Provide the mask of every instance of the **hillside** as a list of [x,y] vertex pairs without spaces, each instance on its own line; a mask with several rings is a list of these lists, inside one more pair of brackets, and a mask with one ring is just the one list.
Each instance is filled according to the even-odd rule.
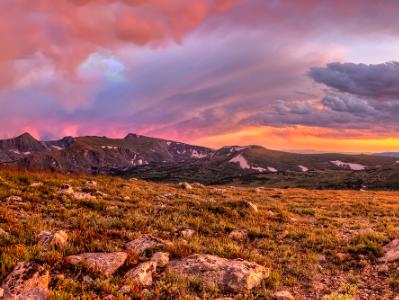
[[227,146],[216,150],[188,144],[133,134],[128,134],[125,138],[119,139],[93,136],[77,137],[68,137],[54,141],[38,141],[27,133],[13,139],[0,141],[0,166],[15,167],[19,169],[53,171],[68,173],[77,173],[115,175],[127,178],[133,177],[157,181],[188,181],[209,184],[231,184],[260,185],[280,187],[294,187],[340,189],[344,188],[359,189],[365,185],[371,188],[398,189],[399,162],[397,157],[368,155],[324,154],[301,154],[272,150],[258,146]]
[[237,299],[287,299],[282,295],[290,295],[296,299],[393,299],[399,292],[399,248],[383,246],[399,236],[399,192],[328,191],[231,187],[206,187],[198,184],[192,185],[159,184],[137,180],[126,180],[116,177],[96,176],[96,178],[85,176],[8,171],[2,170],[0,174],[0,293],[17,292],[55,299],[179,299],[215,299],[222,296]]

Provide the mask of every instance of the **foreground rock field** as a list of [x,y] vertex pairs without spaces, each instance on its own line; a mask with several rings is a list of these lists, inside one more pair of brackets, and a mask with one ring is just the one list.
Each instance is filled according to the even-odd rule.
[[119,178],[18,172],[3,169],[0,173],[0,299],[236,299],[399,299],[399,192],[349,191],[324,191],[316,190],[249,188],[229,186],[204,186],[200,184],[159,184],[136,180],[124,180]]

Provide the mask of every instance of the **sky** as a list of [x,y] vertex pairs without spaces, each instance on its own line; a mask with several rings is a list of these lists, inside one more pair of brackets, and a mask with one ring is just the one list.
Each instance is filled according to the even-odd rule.
[[399,20],[397,16],[399,2],[394,0],[112,0],[0,0],[0,138],[12,137],[27,131],[39,139],[56,139],[65,136],[97,135],[122,138],[129,132],[170,139],[217,148],[222,146],[255,144],[275,149],[303,152],[370,152],[399,151]]

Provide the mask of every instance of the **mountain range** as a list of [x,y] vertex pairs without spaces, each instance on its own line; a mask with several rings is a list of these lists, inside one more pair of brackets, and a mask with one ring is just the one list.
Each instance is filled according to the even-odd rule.
[[17,137],[0,141],[0,165],[22,169],[65,172],[115,175],[128,178],[133,177],[161,181],[187,181],[208,184],[241,184],[286,187],[337,188],[359,188],[366,186],[373,188],[386,188],[395,189],[399,188],[399,158],[393,154],[369,155],[352,155],[335,153],[313,154],[301,154],[272,150],[259,146],[227,146],[220,149],[213,149],[167,140],[149,137],[130,133],[122,139],[92,136],[76,137],[67,137],[53,141],[38,141],[27,132]]

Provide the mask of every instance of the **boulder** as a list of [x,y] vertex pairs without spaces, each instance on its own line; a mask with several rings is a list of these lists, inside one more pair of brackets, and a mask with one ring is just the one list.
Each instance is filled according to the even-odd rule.
[[157,252],[151,257],[151,261],[156,263],[157,267],[165,267],[168,265],[169,261],[169,253],[163,252]]
[[129,271],[125,274],[124,279],[127,284],[134,283],[137,285],[144,287],[148,287],[152,285],[153,279],[153,274],[156,270],[157,266],[156,262],[152,261],[150,261],[142,263],[135,268]]
[[52,247],[56,247],[60,249],[64,248],[67,243],[68,237],[68,235],[66,231],[61,230],[54,233],[49,232],[47,231],[43,231],[38,234],[39,244],[40,245],[46,250],[50,249]]
[[48,271],[47,271],[41,266],[34,262],[19,262],[16,266],[12,272],[7,277],[4,281],[1,287],[3,290],[4,295],[2,299],[4,300],[23,299],[34,299],[36,300],[47,299],[48,287],[50,280],[50,276]]
[[126,249],[129,254],[134,253],[140,255],[146,252],[147,250],[151,250],[161,248],[165,245],[165,241],[159,238],[155,237],[151,235],[144,235],[126,244]]
[[383,257],[379,258],[378,261],[381,262],[390,262],[394,261],[399,260],[399,238],[393,240],[385,246],[383,248],[384,253]]
[[123,265],[127,258],[127,253],[123,252],[116,252],[112,253],[84,253],[82,254],[69,256],[65,258],[65,262],[74,265],[82,265],[88,269],[91,272],[98,275],[106,277],[110,277],[114,273]]
[[63,184],[58,192],[60,194],[69,195],[74,193],[74,191],[71,185],[67,184]]
[[258,264],[242,260],[241,259],[231,260],[212,255],[200,254],[196,254],[179,260],[171,261],[167,268],[168,272],[178,275],[196,279],[207,285],[216,285],[222,290],[234,291],[249,290],[260,285],[263,280],[269,276],[269,269],[266,268]]

